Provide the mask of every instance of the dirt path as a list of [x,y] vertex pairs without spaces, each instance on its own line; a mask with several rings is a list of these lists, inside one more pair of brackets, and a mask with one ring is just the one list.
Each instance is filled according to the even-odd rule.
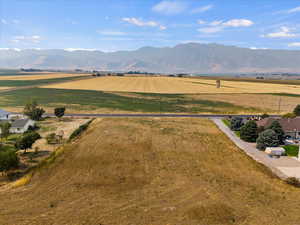
[[261,163],[266,166],[273,171],[276,175],[282,179],[285,179],[289,177],[293,177],[300,178],[300,162],[297,160],[291,157],[285,156],[287,157],[280,157],[279,159],[270,157],[264,152],[257,150],[255,146],[253,144],[245,142],[236,136],[222,121],[222,119],[218,118],[212,118],[213,121],[219,128],[222,131],[241,149],[249,156],[260,163]]

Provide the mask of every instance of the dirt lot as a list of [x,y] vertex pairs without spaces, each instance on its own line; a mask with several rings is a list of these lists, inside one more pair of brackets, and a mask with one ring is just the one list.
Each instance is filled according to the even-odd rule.
[[287,93],[300,94],[299,86],[295,85],[283,84],[259,83],[249,82],[227,81],[222,81],[222,87],[219,89],[216,88],[216,80],[182,78],[162,77],[101,77],[92,79],[80,81],[74,81],[46,86],[44,88],[75,89],[86,90],[111,91],[118,92],[133,92],[156,93],[233,93]]
[[250,159],[232,144],[215,126],[211,121],[203,119],[105,119],[93,122],[86,134],[76,142],[65,147],[65,152],[53,163],[37,172],[28,186],[0,191],[0,224],[7,225],[51,225],[62,225],[66,224],[79,225],[114,225],[118,224],[155,225],[226,225],[231,224],[248,225],[298,225],[300,217],[300,190],[288,185],[271,175],[269,171]]

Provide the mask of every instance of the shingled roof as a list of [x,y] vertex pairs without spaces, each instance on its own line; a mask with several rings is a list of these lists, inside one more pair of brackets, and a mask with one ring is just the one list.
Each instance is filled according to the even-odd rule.
[[273,121],[278,120],[278,121],[282,127],[282,129],[286,132],[298,130],[296,131],[300,131],[300,117],[295,117],[297,118],[283,118],[279,119],[271,118],[266,118],[262,120],[258,121],[257,120],[257,125],[260,126],[262,126],[266,128],[271,125]]
[[22,128],[26,125],[29,120],[30,119],[22,119],[18,120],[15,120],[13,123],[12,121],[11,128]]

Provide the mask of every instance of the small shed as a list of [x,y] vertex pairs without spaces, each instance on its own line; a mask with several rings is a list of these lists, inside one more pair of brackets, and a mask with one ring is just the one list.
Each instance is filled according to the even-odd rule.
[[271,156],[275,156],[279,157],[283,155],[285,155],[285,149],[281,147],[267,147],[265,151],[265,152]]

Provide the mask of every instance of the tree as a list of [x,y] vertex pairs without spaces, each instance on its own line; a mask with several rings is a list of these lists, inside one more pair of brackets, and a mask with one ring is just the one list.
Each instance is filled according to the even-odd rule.
[[255,121],[249,121],[243,126],[242,127],[240,131],[240,138],[243,140],[247,142],[255,142],[258,136],[258,129],[257,125]]
[[243,125],[243,119],[240,117],[235,117],[231,119],[231,122],[230,129],[234,131],[239,131],[240,129]]
[[24,150],[24,153],[26,153],[26,150],[30,148],[32,148],[32,146],[37,140],[41,138],[41,136],[36,132],[30,132],[25,134],[16,141],[15,146],[16,148],[20,150]]
[[296,116],[300,116],[300,105],[297,105],[293,111],[293,112]]
[[257,140],[257,145],[256,147],[260,150],[265,150],[267,146],[268,147],[278,147],[280,143],[279,139],[278,138],[278,134],[277,136],[276,132],[271,129],[268,129],[261,133],[260,134]]
[[280,124],[278,120],[274,120],[272,123],[267,129],[272,129],[277,135],[280,142],[281,145],[283,143],[285,134],[283,130],[281,125]]
[[54,111],[55,116],[60,119],[60,118],[64,116],[66,108],[65,110],[65,107],[60,107],[62,108],[55,108]]
[[268,114],[264,113],[261,117],[263,119],[270,117]]
[[10,169],[18,167],[19,161],[18,157],[15,151],[7,150],[8,151],[2,150],[0,152],[0,172],[5,172],[9,170]]
[[1,138],[7,138],[9,136],[10,132],[11,124],[9,122],[5,122],[5,123],[0,124],[1,134]]
[[257,133],[259,134],[265,130],[264,126],[259,126],[257,129]]
[[27,115],[30,119],[38,121],[42,119],[43,114],[45,113],[44,109],[38,107],[38,105],[36,101],[32,100],[33,101],[30,101],[25,105],[24,110],[25,111],[23,111],[25,115]]

